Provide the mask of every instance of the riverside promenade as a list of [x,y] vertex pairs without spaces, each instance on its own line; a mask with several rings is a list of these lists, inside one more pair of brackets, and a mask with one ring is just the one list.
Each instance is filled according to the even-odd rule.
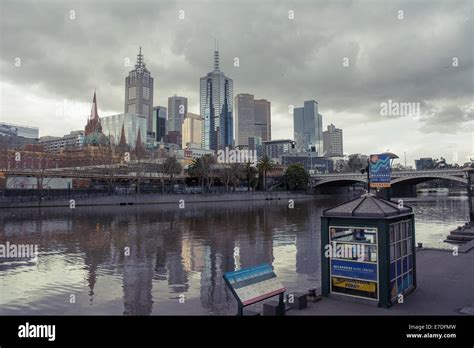
[[474,241],[459,247],[457,255],[454,255],[452,250],[432,249],[417,249],[417,288],[411,293],[405,296],[403,303],[398,303],[388,309],[378,307],[355,302],[348,299],[341,300],[329,297],[325,297],[314,303],[308,301],[308,308],[301,310],[289,310],[286,315],[474,315]]

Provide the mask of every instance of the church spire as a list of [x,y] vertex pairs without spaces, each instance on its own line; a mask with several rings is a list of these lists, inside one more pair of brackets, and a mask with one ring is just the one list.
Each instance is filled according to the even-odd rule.
[[136,156],[139,157],[143,157],[145,153],[145,149],[142,142],[141,137],[141,131],[139,127],[138,132],[135,147],[134,151]]
[[122,125],[121,134],[119,145],[119,147],[126,147],[127,144],[126,141],[124,126],[124,122]]
[[93,103],[92,105],[90,119],[95,120],[99,118],[97,109],[96,92],[94,89]]
[[91,133],[97,132],[98,133],[102,133],[102,127],[100,123],[100,119],[98,113],[97,103],[96,96],[96,92],[94,91],[93,103],[92,104],[91,113],[85,128],[85,136],[86,136]]

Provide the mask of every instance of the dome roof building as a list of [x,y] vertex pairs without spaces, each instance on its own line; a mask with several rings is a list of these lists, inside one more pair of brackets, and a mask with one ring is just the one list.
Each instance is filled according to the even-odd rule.
[[109,146],[110,142],[108,138],[102,133],[97,132],[93,132],[84,137],[84,146],[88,145],[95,146]]

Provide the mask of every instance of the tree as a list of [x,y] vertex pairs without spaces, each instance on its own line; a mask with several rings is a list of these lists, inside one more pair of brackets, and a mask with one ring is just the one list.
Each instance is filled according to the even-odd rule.
[[217,173],[220,179],[221,179],[225,186],[225,191],[228,192],[229,185],[232,179],[233,175],[232,170],[233,172],[233,170],[230,164],[227,164],[223,163],[225,164],[220,164],[217,170]]
[[181,164],[177,161],[176,157],[172,156],[174,157],[168,157],[165,161],[163,165],[163,170],[164,174],[168,176],[170,179],[172,185],[174,185],[174,176],[181,173],[182,172],[182,168]]
[[363,159],[359,156],[356,154],[357,155],[353,155],[349,156],[348,165],[349,169],[353,172],[359,172],[361,169],[366,168],[367,164],[368,163],[364,163]]
[[247,181],[247,185],[248,191],[250,191],[251,185],[252,180],[256,178],[255,177],[258,172],[256,168],[249,162],[247,162],[244,167],[243,170]]
[[232,163],[230,164],[221,164],[217,171],[219,177],[222,181],[224,183],[226,192],[230,191],[229,190],[229,186],[232,186],[235,191],[235,187],[239,185],[242,179],[246,177],[244,175],[245,167],[240,163]]
[[206,184],[209,191],[213,182],[214,166],[216,162],[215,158],[209,154],[201,157],[197,159],[193,160],[192,164],[188,168],[188,173],[193,177],[197,177],[202,187]]
[[291,164],[286,170],[284,174],[284,180],[285,184],[289,190],[294,191],[301,190],[305,190],[307,189],[310,178],[309,174],[304,168],[301,164]]
[[188,167],[187,172],[189,176],[193,178],[197,178],[200,186],[203,187],[203,178],[199,171],[200,164],[200,160],[199,158],[197,159],[193,159],[191,164]]
[[133,181],[135,184],[135,193],[140,195],[141,191],[141,185],[143,180],[151,174],[150,168],[150,164],[147,162],[143,160],[136,160],[132,162],[131,162],[128,167],[128,171],[129,175],[133,172]]
[[245,167],[243,164],[239,163],[234,163],[230,165],[232,170],[231,183],[233,187],[234,191],[237,186],[241,183],[241,180],[245,179]]
[[260,160],[257,166],[259,171],[262,175],[263,179],[263,187],[265,192],[267,189],[266,185],[267,183],[267,172],[272,170],[274,167],[274,163],[269,157],[265,156],[260,159]]

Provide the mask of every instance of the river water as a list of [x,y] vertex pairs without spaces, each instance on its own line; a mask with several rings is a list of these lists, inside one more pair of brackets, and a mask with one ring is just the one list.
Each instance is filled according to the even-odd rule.
[[[271,263],[282,282],[289,290],[303,291],[320,285],[320,217],[323,210],[348,198],[338,198],[297,201],[293,210],[288,208],[287,202],[277,201],[221,203],[186,205],[185,209],[167,205],[139,206],[79,207],[74,210],[62,208],[0,210],[0,244],[38,244],[39,257],[35,260],[0,259],[0,314],[13,315],[123,315],[223,315],[236,313],[236,304],[222,277],[224,272],[264,263]],[[449,231],[468,220],[468,202],[466,197],[427,197],[404,203],[413,207],[416,215],[416,240],[429,247],[453,248],[442,242]]]

